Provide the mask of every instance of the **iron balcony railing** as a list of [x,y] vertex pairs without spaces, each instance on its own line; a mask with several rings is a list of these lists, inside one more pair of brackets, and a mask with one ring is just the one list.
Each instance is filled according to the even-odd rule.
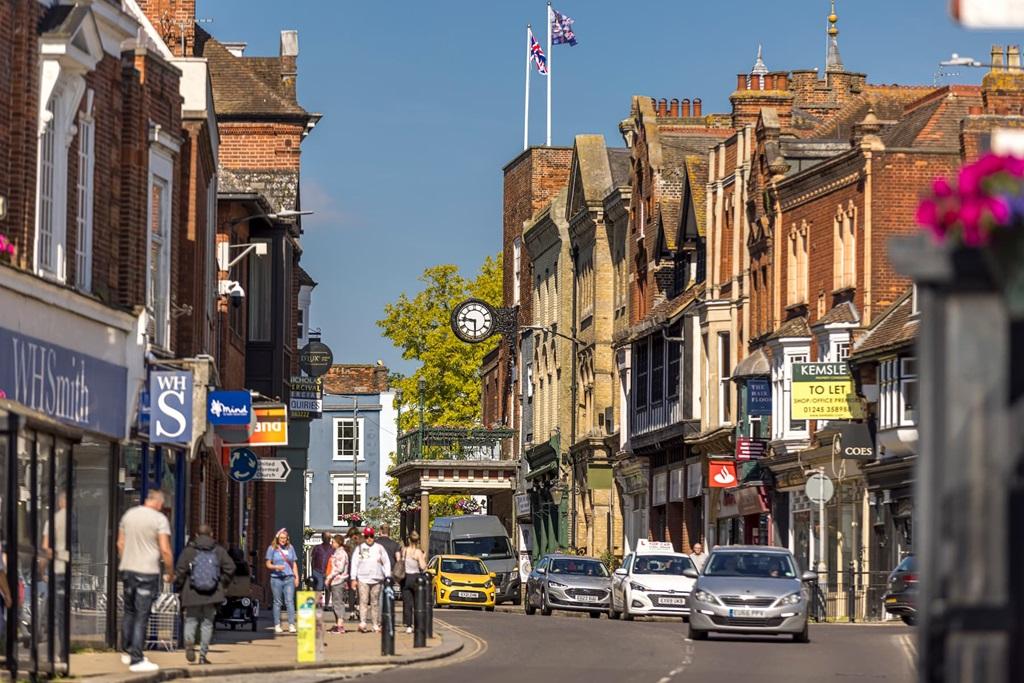
[[477,428],[426,427],[409,431],[399,436],[397,446],[397,464],[418,460],[498,460],[502,458],[502,442],[509,442],[515,434],[515,430],[502,428],[493,429]]

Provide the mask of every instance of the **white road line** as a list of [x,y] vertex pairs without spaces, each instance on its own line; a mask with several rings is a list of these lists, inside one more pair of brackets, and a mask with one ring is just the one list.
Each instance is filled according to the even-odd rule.
[[672,683],[673,679],[684,671],[693,661],[694,648],[692,642],[689,638],[684,638],[684,656],[679,666],[672,670],[665,676],[658,680],[657,683]]
[[916,673],[917,669],[917,659],[916,644],[912,635],[904,634],[898,638],[902,651],[906,658],[909,669],[912,673]]

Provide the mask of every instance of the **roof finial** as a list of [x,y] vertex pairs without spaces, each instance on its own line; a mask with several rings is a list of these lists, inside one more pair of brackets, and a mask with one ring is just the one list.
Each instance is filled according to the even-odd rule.
[[838,20],[835,8],[835,0],[831,0],[831,11],[828,17],[829,26],[827,30],[827,45],[826,72],[831,71],[842,71],[844,70],[838,46],[838,38],[839,31],[836,25]]

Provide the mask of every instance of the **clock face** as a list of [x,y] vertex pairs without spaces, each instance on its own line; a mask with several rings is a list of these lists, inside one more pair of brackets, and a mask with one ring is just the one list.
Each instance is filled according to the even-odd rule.
[[494,331],[495,318],[493,309],[483,301],[472,299],[459,304],[452,312],[452,327],[457,337],[466,342],[473,343],[481,342],[491,336]]

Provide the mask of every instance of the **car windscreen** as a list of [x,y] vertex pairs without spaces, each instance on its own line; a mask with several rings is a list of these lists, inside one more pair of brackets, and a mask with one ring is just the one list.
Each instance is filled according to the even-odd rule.
[[609,576],[608,572],[604,564],[596,560],[578,559],[566,558],[568,559],[552,559],[550,566],[550,573],[561,575],[573,575],[599,577],[605,577]]
[[633,567],[633,574],[674,575],[682,575],[685,569],[695,567],[689,557],[668,555],[637,555]]
[[764,553],[753,551],[749,552],[722,552],[712,553],[704,569],[704,575],[711,576],[747,577],[758,578],[796,578],[797,574],[791,558],[787,555],[779,553]]
[[488,574],[487,570],[483,563],[477,560],[461,559],[442,559],[441,564],[441,569],[442,573],[447,573],[473,575],[484,575]]
[[452,552],[458,554],[469,555],[486,559],[503,558],[510,558],[514,556],[507,537],[499,536],[490,537],[477,537],[452,540]]
[[895,571],[902,572],[912,572],[916,571],[916,561],[914,555],[909,555],[903,559],[896,568]]

